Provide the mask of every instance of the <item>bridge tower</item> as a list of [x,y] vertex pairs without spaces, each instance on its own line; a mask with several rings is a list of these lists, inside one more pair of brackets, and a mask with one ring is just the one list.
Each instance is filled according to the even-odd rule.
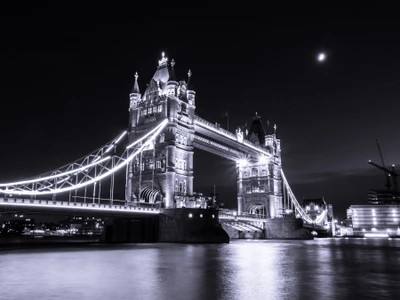
[[245,136],[248,140],[265,149],[271,156],[246,157],[237,163],[238,177],[237,185],[238,195],[238,213],[250,213],[269,218],[279,217],[279,215],[282,210],[282,188],[281,165],[281,157],[280,140],[276,138],[276,126],[275,124],[272,133],[268,125],[266,133],[263,126],[261,118],[256,112],[249,130],[246,128],[244,133],[239,128],[236,132],[238,138]]
[[130,96],[129,115],[129,139],[132,143],[168,117],[168,122],[167,126],[154,142],[153,146],[146,149],[127,167],[125,195],[126,202],[135,205],[141,203],[157,204],[164,208],[171,208],[180,207],[183,200],[193,195],[193,153],[195,101],[196,92],[192,89],[191,78],[192,73],[189,69],[187,80],[177,80],[174,67],[175,63],[174,59],[169,63],[163,52],[162,57],[153,76],[142,95],[139,88],[137,72],[135,76],[135,82]]

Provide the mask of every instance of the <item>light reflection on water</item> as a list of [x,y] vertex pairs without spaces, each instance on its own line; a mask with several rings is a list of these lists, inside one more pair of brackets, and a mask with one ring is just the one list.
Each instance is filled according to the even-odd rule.
[[398,299],[400,288],[400,239],[327,239],[302,241],[233,241],[229,244],[138,244],[116,245],[88,245],[63,248],[45,249],[4,250],[0,252],[0,299],[12,300],[17,299],[59,300],[73,299],[86,300],[97,299],[149,299],[153,300],[170,299],[221,299],[225,300],[248,299],[353,299]]

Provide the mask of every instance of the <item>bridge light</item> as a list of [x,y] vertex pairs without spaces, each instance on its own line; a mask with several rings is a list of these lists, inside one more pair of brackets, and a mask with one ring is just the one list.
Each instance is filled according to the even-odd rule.
[[249,164],[248,163],[247,159],[240,159],[238,162],[239,166],[241,167],[245,167]]

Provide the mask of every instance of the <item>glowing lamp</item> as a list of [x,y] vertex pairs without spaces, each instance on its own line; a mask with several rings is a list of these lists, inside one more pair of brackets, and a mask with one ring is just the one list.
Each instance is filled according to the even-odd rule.
[[248,161],[245,159],[240,159],[238,162],[240,167],[246,167],[248,165]]
[[268,160],[266,156],[260,156],[259,159],[259,163],[262,164],[267,164],[268,162]]

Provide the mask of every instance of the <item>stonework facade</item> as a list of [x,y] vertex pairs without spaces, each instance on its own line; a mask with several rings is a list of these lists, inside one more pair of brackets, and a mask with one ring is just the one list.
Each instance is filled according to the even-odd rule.
[[135,78],[135,83],[130,96],[130,121],[129,140],[133,141],[142,136],[168,117],[169,122],[166,128],[155,141],[154,147],[145,151],[131,163],[127,170],[126,201],[135,203],[142,202],[158,204],[162,207],[171,208],[178,207],[177,198],[193,195],[193,140],[194,132],[193,121],[195,109],[195,92],[190,87],[190,78],[191,74],[189,70],[187,81],[183,80],[179,81],[175,78],[174,61],[169,62],[163,54],[155,73],[143,95],[140,93],[137,74]]
[[[196,94],[191,85],[191,74],[190,69],[185,80],[178,81],[175,74],[174,61],[168,62],[167,58],[163,55],[151,80],[143,94],[140,93],[137,73],[135,77],[135,82],[131,93],[129,110],[130,114],[129,139],[132,142],[143,136],[165,119],[168,119],[168,124],[161,134],[156,139],[153,146],[144,151],[134,159],[127,169],[126,193],[125,198],[129,204],[144,203],[155,204],[165,208],[196,207],[200,203],[193,190],[194,171],[193,166],[194,151],[195,147],[234,160],[237,165],[238,176],[237,185],[237,197],[239,213],[248,213],[261,215],[267,218],[277,217],[282,207],[282,188],[280,140],[276,138],[276,125],[272,132],[265,131],[262,125],[261,117],[256,114],[250,128],[238,128],[234,134],[201,120],[203,132],[196,135],[195,122],[201,119],[195,115]],[[243,158],[232,156],[233,153],[243,153]],[[252,149],[247,154],[245,149]],[[265,153],[260,155],[254,153]],[[233,149],[229,151],[223,149]]]

